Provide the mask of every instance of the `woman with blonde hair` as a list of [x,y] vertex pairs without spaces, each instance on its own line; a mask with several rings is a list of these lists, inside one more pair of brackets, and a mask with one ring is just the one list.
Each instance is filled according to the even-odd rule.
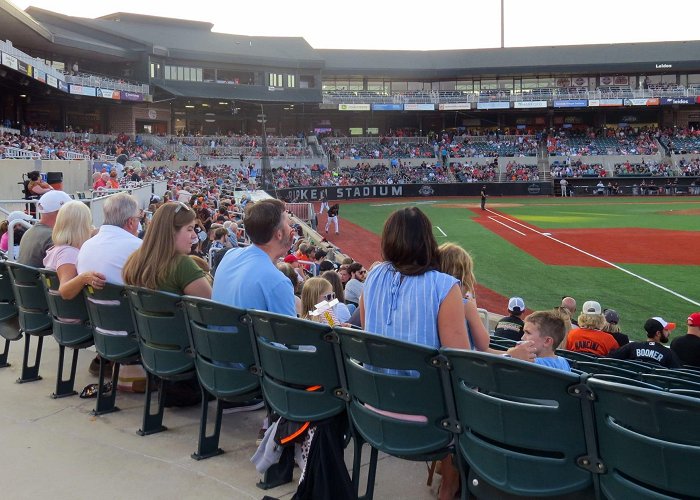
[[59,210],[52,232],[53,246],[48,250],[43,262],[44,267],[56,271],[60,285],[58,291],[62,298],[68,300],[72,299],[78,295],[84,286],[90,285],[98,289],[103,288],[105,281],[105,276],[100,273],[90,271],[78,274],[76,264],[79,250],[85,241],[91,237],[93,232],[91,211],[83,202],[75,200],[65,203]]
[[190,295],[211,299],[211,286],[205,277],[204,272],[189,256],[192,239],[194,238],[195,212],[187,205],[181,202],[169,202],[157,209],[150,223],[142,245],[127,260],[122,273],[124,282],[129,285],[138,286],[177,294]]
[[[471,349],[496,354],[503,354],[503,352],[489,348],[490,336],[479,315],[475,295],[476,281],[473,271],[473,261],[470,254],[463,248],[453,243],[443,243],[438,249],[440,260],[439,270],[444,273],[450,275],[459,280],[463,296],[464,315]],[[508,350],[508,354],[519,359],[530,360],[531,357],[527,349],[515,347]]]
[[303,287],[301,297],[301,317],[304,319],[315,319],[310,316],[310,312],[315,310],[317,304],[323,301],[329,302],[335,298],[332,284],[326,279],[319,277],[313,277],[305,281]]

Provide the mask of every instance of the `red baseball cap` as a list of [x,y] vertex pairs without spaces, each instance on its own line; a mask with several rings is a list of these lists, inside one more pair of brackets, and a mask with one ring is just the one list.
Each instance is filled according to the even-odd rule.
[[293,263],[298,261],[298,259],[295,255],[291,254],[287,254],[289,255],[285,256],[284,261],[286,263]]
[[700,327],[700,312],[695,312],[690,315],[687,320],[687,325],[690,326]]

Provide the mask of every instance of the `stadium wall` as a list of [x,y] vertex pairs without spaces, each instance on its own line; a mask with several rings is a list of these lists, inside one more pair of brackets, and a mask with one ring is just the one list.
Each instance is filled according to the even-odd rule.
[[0,160],[0,167],[3,181],[0,185],[0,199],[7,200],[20,199],[24,198],[21,185],[22,175],[35,170],[45,173],[50,172],[63,172],[63,191],[73,194],[77,191],[86,191],[92,187],[91,169],[90,162],[86,160]]
[[[399,198],[403,197],[414,198],[425,198],[449,196],[478,196],[483,183],[426,184],[374,185],[339,186],[321,188],[317,187],[305,187],[275,190],[275,197],[292,202],[316,201],[320,199],[321,193],[325,192],[328,199],[340,201],[385,198]],[[544,182],[520,183],[486,183],[489,196],[553,195],[552,183]]]
[[[368,159],[346,159],[338,160],[337,163],[340,168],[353,168],[360,164],[367,163],[372,164],[383,163],[388,165],[393,158]],[[499,166],[505,171],[505,166],[510,162],[526,165],[537,165],[537,158],[533,156],[529,157],[498,157]],[[492,164],[496,157],[468,157],[458,158],[449,158],[448,163],[469,163],[473,165],[485,165]],[[411,167],[419,167],[423,162],[431,164],[440,160],[435,157],[425,157],[423,158],[398,158],[403,165]]]

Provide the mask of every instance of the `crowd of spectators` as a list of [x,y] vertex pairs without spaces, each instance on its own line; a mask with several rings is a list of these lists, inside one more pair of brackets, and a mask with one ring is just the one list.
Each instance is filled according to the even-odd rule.
[[548,136],[546,142],[546,147],[550,156],[595,155],[653,155],[658,153],[658,141],[659,133],[657,129],[608,128],[596,129],[588,128],[584,130],[572,129],[568,130],[562,129],[555,133]]
[[43,160],[60,160],[71,159],[67,153],[76,153],[88,159],[98,160],[104,155],[116,156],[125,155],[129,159],[145,161],[163,161],[177,159],[172,155],[168,155],[164,150],[160,150],[147,146],[141,141],[139,136],[133,139],[129,135],[121,134],[111,140],[103,141],[89,140],[89,134],[70,134],[61,139],[48,135],[38,135],[34,133],[23,135],[6,132],[0,137],[0,154],[4,159],[6,147],[12,147],[39,154]]
[[579,160],[567,163],[557,161],[551,162],[550,171],[553,178],[570,178],[593,177],[606,177],[607,172],[601,164],[586,164]]
[[505,182],[530,181],[540,181],[539,171],[537,165],[527,165],[510,162],[506,165],[505,178]]
[[637,176],[641,175],[664,176],[669,176],[673,175],[673,169],[669,164],[661,162],[642,160],[640,163],[632,163],[628,161],[621,164],[615,164],[614,169],[614,176]]
[[686,176],[700,176],[700,159],[696,158],[688,160],[683,159],[678,163],[678,167],[681,175]]

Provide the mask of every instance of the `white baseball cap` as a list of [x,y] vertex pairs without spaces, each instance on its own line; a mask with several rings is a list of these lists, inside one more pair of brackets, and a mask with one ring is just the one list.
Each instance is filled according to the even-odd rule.
[[582,313],[586,314],[590,314],[601,315],[602,313],[602,309],[600,303],[595,301],[586,301],[583,305],[582,309]]
[[41,196],[37,205],[39,213],[48,213],[57,212],[61,207],[63,205],[71,200],[70,196],[65,192],[56,190],[52,190],[47,192]]
[[14,221],[19,220],[31,221],[32,217],[29,215],[21,211],[13,211],[8,214],[6,220],[7,218],[8,223],[10,223]]
[[525,304],[523,299],[519,297],[513,297],[509,299],[508,306],[508,310],[514,312],[518,312],[522,313],[525,309]]

